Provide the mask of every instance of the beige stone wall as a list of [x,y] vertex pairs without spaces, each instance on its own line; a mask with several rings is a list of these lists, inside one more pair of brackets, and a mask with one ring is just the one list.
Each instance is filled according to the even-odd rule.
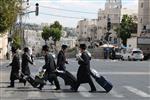
[[4,34],[6,35],[0,36],[0,59],[5,59],[6,57],[7,50],[8,40],[8,34]]
[[150,24],[150,0],[139,0],[139,1],[138,5],[139,3],[138,7],[139,11],[138,12],[138,36],[140,36],[143,30],[143,26],[149,26]]

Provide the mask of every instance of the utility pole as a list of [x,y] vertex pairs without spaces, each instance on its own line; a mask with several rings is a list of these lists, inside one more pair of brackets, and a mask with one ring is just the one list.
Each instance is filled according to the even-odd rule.
[[[28,7],[29,9],[29,0],[21,0],[21,6],[22,8],[20,12],[19,19],[19,20],[20,34],[19,34],[21,41],[21,48],[24,48],[26,45],[25,36],[23,27],[22,23],[23,25],[23,20],[22,20],[24,15],[31,13],[35,13],[36,16],[38,16],[39,12],[39,5],[37,2],[35,5],[35,10],[34,11],[24,12],[24,9],[25,11]],[[23,4],[26,3],[25,7],[23,9]]]

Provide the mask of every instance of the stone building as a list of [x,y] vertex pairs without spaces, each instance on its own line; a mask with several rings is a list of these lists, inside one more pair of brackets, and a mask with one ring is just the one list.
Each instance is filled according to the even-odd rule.
[[138,14],[138,36],[145,35],[150,36],[150,0],[139,0],[139,2],[138,9],[139,7]]

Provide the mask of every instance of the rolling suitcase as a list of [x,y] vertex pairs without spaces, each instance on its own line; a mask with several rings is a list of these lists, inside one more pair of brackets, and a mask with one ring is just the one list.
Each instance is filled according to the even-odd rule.
[[105,89],[107,93],[110,92],[113,87],[113,85],[102,76],[100,76],[98,72],[94,69],[91,69],[91,74],[92,76],[99,85]]
[[22,79],[20,80],[24,81],[28,81],[34,88],[37,87],[38,83],[37,85],[33,77],[29,76],[30,75],[25,75],[21,72]]
[[73,88],[74,88],[77,81],[77,80],[70,72],[66,71],[61,71],[57,70],[56,73],[57,76],[61,77],[64,81],[65,85],[69,85]]

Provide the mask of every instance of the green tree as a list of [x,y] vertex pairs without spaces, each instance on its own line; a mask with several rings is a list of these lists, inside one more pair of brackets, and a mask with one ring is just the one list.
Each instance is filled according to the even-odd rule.
[[50,35],[52,38],[52,39],[54,42],[55,48],[58,40],[59,41],[62,35],[62,25],[59,25],[61,24],[57,21],[55,21],[54,24],[50,25]]
[[48,39],[49,41],[50,35],[50,28],[46,26],[43,28],[43,31],[41,35],[42,35],[43,40],[45,40],[45,44],[47,44]]
[[13,41],[12,46],[16,48],[21,48],[21,40],[19,35],[18,34],[14,34],[12,41]]
[[123,15],[123,17],[119,27],[118,27],[114,30],[117,32],[117,36],[122,39],[122,42],[125,47],[127,44],[127,39],[131,37],[131,33],[135,30],[133,30],[133,26],[135,26],[135,23],[132,17],[127,15]]
[[21,0],[0,0],[0,34],[2,34],[7,30],[14,24],[12,23],[15,23],[17,19],[17,17],[21,9]]

